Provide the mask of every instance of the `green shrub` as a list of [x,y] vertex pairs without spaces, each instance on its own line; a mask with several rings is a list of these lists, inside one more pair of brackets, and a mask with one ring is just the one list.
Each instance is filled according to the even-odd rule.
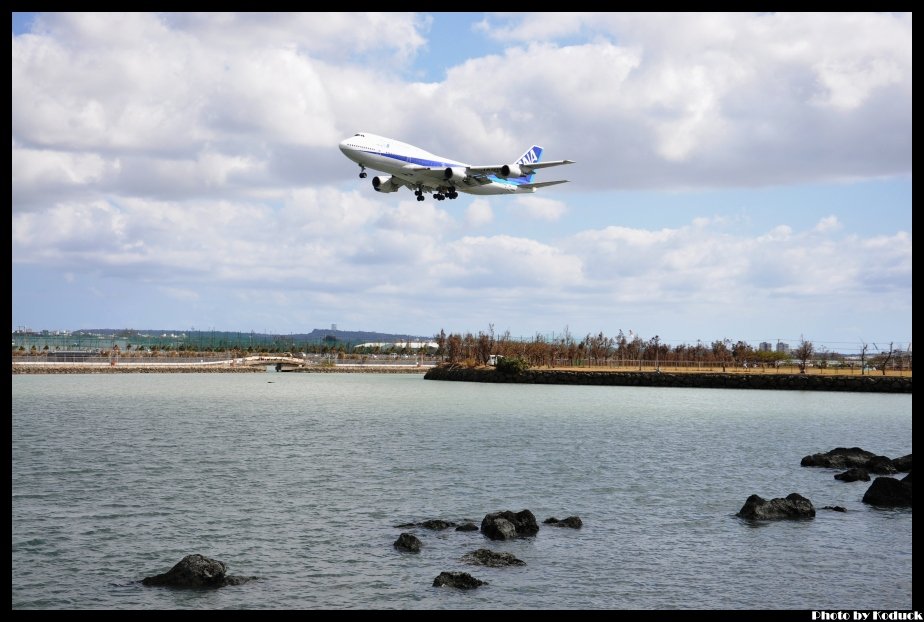
[[529,365],[527,361],[521,358],[516,357],[514,358],[498,358],[496,365],[496,370],[501,373],[516,374],[529,370]]

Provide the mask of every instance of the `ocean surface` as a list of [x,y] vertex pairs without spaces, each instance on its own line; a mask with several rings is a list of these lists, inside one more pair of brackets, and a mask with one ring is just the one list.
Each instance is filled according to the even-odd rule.
[[[475,609],[910,609],[912,605],[912,510],[879,510],[860,502],[869,483],[836,481],[837,470],[800,467],[803,455],[854,445],[894,458],[912,452],[911,395],[703,389],[478,384],[426,381],[417,375],[267,373],[263,374],[145,374],[12,376],[12,609]],[[579,515],[585,524],[579,531],[542,525],[536,537],[508,542],[490,542],[479,533],[395,528],[397,524],[435,519],[480,521],[487,512],[530,509],[538,519]],[[230,574],[260,577],[246,584],[212,591],[142,587],[141,578],[164,572],[192,552],[226,562]],[[809,498],[818,510],[814,520],[751,523],[734,516],[750,494],[782,498],[793,491]],[[481,547],[514,553],[526,566],[494,569],[464,564],[459,558]],[[431,587],[441,571],[466,571],[490,584],[471,591]],[[399,553],[391,545],[402,531],[411,531],[424,542],[420,554]],[[820,509],[839,504],[846,513]]]

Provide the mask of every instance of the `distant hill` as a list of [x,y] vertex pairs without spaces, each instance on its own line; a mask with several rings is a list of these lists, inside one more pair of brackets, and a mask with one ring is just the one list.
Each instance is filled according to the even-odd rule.
[[73,330],[73,335],[91,335],[115,338],[130,338],[142,336],[185,335],[189,337],[198,336],[207,336],[214,339],[239,340],[242,336],[252,335],[254,339],[264,342],[279,339],[298,342],[319,343],[332,338],[339,342],[350,343],[381,342],[414,341],[425,341],[433,339],[432,334],[427,336],[403,334],[394,334],[371,331],[352,331],[314,328],[310,333],[288,333],[284,334],[249,331],[218,331],[187,329],[94,329]]

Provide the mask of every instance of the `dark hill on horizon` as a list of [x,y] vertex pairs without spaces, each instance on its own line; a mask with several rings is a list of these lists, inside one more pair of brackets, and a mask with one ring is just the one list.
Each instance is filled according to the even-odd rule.
[[93,329],[74,330],[73,335],[95,335],[113,338],[130,338],[139,336],[183,335],[190,336],[207,336],[219,339],[238,339],[249,334],[261,340],[292,340],[298,342],[319,343],[332,338],[339,342],[353,343],[374,342],[421,341],[433,340],[432,336],[401,334],[394,334],[372,331],[353,331],[315,328],[310,333],[268,333],[253,331],[232,331],[181,329]]

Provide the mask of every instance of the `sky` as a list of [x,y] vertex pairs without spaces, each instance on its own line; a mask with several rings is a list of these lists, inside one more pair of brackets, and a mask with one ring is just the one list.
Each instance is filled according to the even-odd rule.
[[[848,351],[862,342],[910,347],[912,284],[912,15],[867,13],[731,14],[406,13],[206,14],[12,14],[12,329],[155,328],[300,333],[326,327],[428,336],[440,332],[496,331],[518,337],[630,333],[672,344],[729,339],[751,343],[807,340]],[[409,190],[380,195],[339,150],[338,142],[359,131],[388,136],[475,166],[511,163],[532,144],[544,146],[544,159],[572,159],[573,165],[540,171],[535,181],[566,177],[571,182],[524,195],[417,201]]]

